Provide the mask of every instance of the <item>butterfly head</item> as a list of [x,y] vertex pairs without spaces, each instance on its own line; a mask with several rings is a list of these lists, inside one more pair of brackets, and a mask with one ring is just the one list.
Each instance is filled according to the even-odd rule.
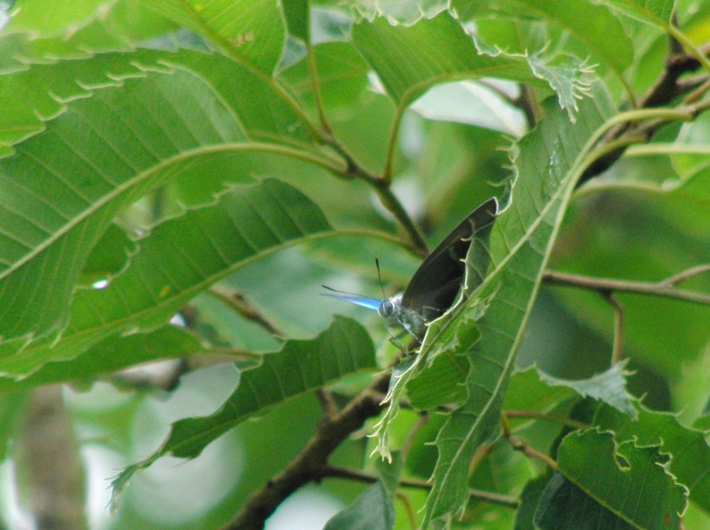
[[382,300],[378,308],[378,314],[388,322],[396,322],[397,316],[401,310],[402,294],[398,294],[398,295],[388,298]]

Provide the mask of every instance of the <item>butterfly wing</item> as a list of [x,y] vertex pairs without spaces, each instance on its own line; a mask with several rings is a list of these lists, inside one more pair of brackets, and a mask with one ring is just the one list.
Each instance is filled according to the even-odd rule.
[[427,321],[433,320],[448,310],[454,301],[465,275],[465,259],[474,233],[493,222],[497,213],[498,202],[493,197],[475,209],[430,253],[414,274],[402,297],[402,307],[418,312]]

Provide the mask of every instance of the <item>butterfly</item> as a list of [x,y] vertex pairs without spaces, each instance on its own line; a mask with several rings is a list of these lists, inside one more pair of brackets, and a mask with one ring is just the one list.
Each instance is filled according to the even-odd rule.
[[425,259],[414,274],[403,293],[382,300],[358,296],[347,293],[341,294],[337,291],[326,286],[332,293],[321,294],[374,310],[385,320],[388,331],[394,328],[401,328],[419,340],[425,331],[427,324],[440,316],[451,307],[464,280],[466,268],[465,260],[474,235],[491,226],[498,212],[498,203],[495,197],[485,202],[472,211]]

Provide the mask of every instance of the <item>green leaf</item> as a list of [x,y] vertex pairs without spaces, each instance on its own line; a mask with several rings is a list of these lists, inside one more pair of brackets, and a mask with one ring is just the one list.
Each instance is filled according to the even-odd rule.
[[119,0],[86,0],[47,4],[40,2],[21,0],[14,3],[10,22],[7,27],[3,28],[3,33],[8,34],[19,32],[26,33],[34,37],[68,36],[98,19]]
[[464,402],[466,395],[465,382],[468,372],[468,367],[465,359],[451,355],[443,355],[438,357],[415,378],[407,384],[407,394],[413,406],[420,409],[431,409],[441,405],[459,403]]
[[7,104],[7,108],[0,116],[0,156],[7,156],[14,151],[3,146],[14,144],[40,132],[45,129],[44,121],[56,118],[72,100],[89,96],[93,90],[118,86],[121,79],[145,76],[145,72],[130,62],[130,54],[108,54],[102,57],[102,63],[100,67],[92,61],[70,61],[47,65],[36,65],[27,70],[27,66],[23,65],[23,71],[0,77],[0,96]]
[[[9,338],[55,333],[63,326],[74,286],[89,252],[119,211],[167,177],[161,162],[180,162],[176,155],[206,145],[240,140],[240,134],[224,109],[205,84],[193,76],[183,72],[168,76],[154,74],[146,79],[127,81],[121,91],[102,91],[91,98],[79,101],[52,123],[43,135],[34,137],[17,147],[17,155],[0,161],[0,170],[6,175],[2,187],[3,203],[0,207],[7,229],[0,242],[2,261],[0,296],[4,310],[0,327],[0,335]],[[189,129],[175,127],[176,123],[189,124]],[[130,114],[135,123],[125,119]],[[180,94],[180,102],[173,98]]]
[[195,32],[250,67],[271,75],[280,61],[285,43],[285,26],[282,13],[278,2],[274,0],[214,0],[207,2],[196,0],[142,0],[141,5],[162,15],[178,24]]
[[262,364],[259,368],[243,373],[239,386],[221,409],[211,416],[204,418],[180,420],[174,424],[171,433],[160,454],[170,453],[177,457],[194,458],[211,442],[236,425],[253,415],[266,413],[270,408],[306,392],[323,387],[347,376],[358,372],[377,368],[372,341],[366,331],[354,321],[343,317],[336,317],[332,326],[315,339],[308,341],[288,341],[278,354],[264,354]]
[[613,431],[616,440],[620,442],[633,440],[638,445],[660,445],[662,451],[670,455],[671,459],[668,468],[678,482],[688,489],[690,498],[705,510],[710,511],[710,447],[706,441],[704,432],[684,427],[680,425],[674,415],[666,412],[653,412],[639,405],[638,421],[630,421],[629,418],[609,406],[599,408],[593,423],[600,429]]
[[313,340],[287,342],[280,352],[264,355],[262,365],[258,368],[243,373],[238,387],[218,412],[208,417],[181,420],[173,424],[170,435],[159,451],[143,462],[130,467],[121,473],[113,483],[115,503],[133,474],[140,469],[147,467],[160,457],[170,453],[177,457],[194,458],[210,443],[246,419],[258,414],[264,414],[274,407],[305,393],[325,386],[352,374],[377,368],[374,347],[368,333],[357,322],[337,316],[331,327]]
[[680,516],[686,507],[686,490],[675,482],[673,476],[665,468],[671,457],[662,453],[659,446],[639,446],[633,441],[615,443],[612,433],[604,433],[592,430],[574,432],[565,437],[558,450],[559,472],[602,506],[637,528],[660,530],[679,527]]
[[119,276],[106,289],[78,291],[73,304],[69,326],[57,344],[42,342],[27,348],[20,354],[0,358],[0,367],[6,374],[27,375],[49,360],[64,360],[73,358],[101,340],[120,333],[150,330],[165,324],[185,302],[219,279],[263,256],[310,238],[331,234],[332,229],[316,205],[293,187],[276,180],[265,180],[258,186],[240,187],[222,195],[215,205],[190,211],[183,216],[161,224],[139,242],[141,250],[131,261],[129,269]]
[[393,528],[395,519],[394,507],[387,495],[384,487],[380,482],[376,482],[361,495],[357,499],[355,503],[346,509],[340,512],[330,519],[324,527],[324,530],[389,530]]
[[[516,512],[514,530],[541,530],[542,525],[536,528],[533,521],[540,502],[541,497],[549,481],[548,476],[543,475],[532,480],[527,483],[520,497],[521,503]],[[559,517],[552,520],[559,521]]]
[[[370,68],[349,42],[326,42],[313,47],[312,52],[315,58],[318,72],[318,80],[324,104],[328,107],[349,108],[368,85],[367,74]],[[312,81],[306,58],[282,72],[279,77],[287,82],[295,94],[310,105],[314,105]]]
[[577,100],[589,95],[589,87],[597,79],[593,74],[593,68],[585,64],[579,64],[576,60],[572,61],[567,57],[563,62],[543,58],[536,54],[530,54],[529,63],[532,70],[538,78],[545,79],[556,93],[561,107],[567,109],[570,120],[575,121],[574,111],[578,111]]
[[575,397],[576,393],[572,388],[566,385],[552,385],[544,380],[547,376],[538,366],[532,366],[522,371],[515,371],[511,376],[504,403],[505,410],[531,410],[543,413],[548,412],[554,408],[560,403]]
[[282,0],[284,15],[289,33],[307,43],[310,42],[310,12],[308,0]]
[[204,344],[194,335],[188,331],[171,325],[167,325],[150,332],[135,334],[124,337],[119,336],[111,337],[97,344],[72,361],[50,362],[28,377],[18,380],[8,377],[0,377],[0,392],[6,392],[54,383],[86,380],[145,363],[162,359],[183,357],[210,351],[209,347]]
[[[452,5],[462,22],[490,16],[499,17],[504,16],[525,19],[533,18],[554,24],[567,30],[578,39],[583,42],[596,54],[612,67],[619,75],[630,66],[633,60],[633,45],[619,20],[605,7],[591,3],[587,0],[453,0]],[[496,43],[505,50],[501,43]],[[537,52],[541,50],[530,50]]]
[[[17,339],[11,347],[18,350],[29,340],[46,335],[55,337],[66,324],[67,310],[82,267],[90,252],[117,213],[140,197],[170,179],[194,171],[196,163],[205,172],[215,171],[205,162],[243,150],[277,150],[293,156],[301,154],[314,161],[313,154],[247,141],[240,117],[253,137],[274,139],[282,134],[292,144],[299,130],[286,131],[293,114],[279,114],[279,106],[259,109],[250,90],[258,90],[254,75],[238,77],[249,90],[239,92],[233,83],[227,84],[236,63],[213,56],[186,52],[168,55],[175,60],[213,68],[210,82],[200,75],[181,66],[143,74],[145,78],[124,80],[121,86],[95,92],[92,97],[75,101],[57,118],[48,124],[46,132],[18,145],[16,156],[0,160],[0,171],[5,175],[1,187],[0,213],[5,229],[0,239],[0,295],[4,311],[0,331],[5,340]],[[146,53],[153,60],[167,54]]]
[[548,483],[539,499],[539,504],[530,523],[529,529],[540,530],[597,530],[601,528],[619,530],[632,530],[636,527],[621,518],[588,495],[580,488],[557,472]]
[[606,5],[622,14],[645,23],[666,28],[670,22],[675,3],[675,0],[595,0],[595,2]]
[[332,517],[325,526],[323,530],[391,530],[395,523],[394,497],[401,465],[401,459],[397,454],[392,465],[380,460],[376,464],[382,478],[360,495],[351,506]]
[[588,379],[575,381],[559,379],[539,371],[540,379],[551,386],[567,386],[583,397],[591,397],[603,401],[634,419],[637,419],[637,412],[632,403],[632,398],[626,389],[626,381],[624,376],[629,374],[623,371],[625,363],[617,363],[604,372]]
[[407,106],[434,84],[465,78],[496,77],[539,85],[541,81],[531,73],[525,58],[501,55],[494,57],[478,53],[471,38],[451,15],[443,13],[430,20],[423,19],[411,27],[393,27],[386,19],[380,18],[370,23],[363,22],[353,27],[353,44],[377,73],[387,92],[400,106]]
[[125,232],[115,224],[111,224],[91,252],[83,268],[81,282],[85,286],[90,286],[98,281],[106,281],[117,275],[128,267],[129,257],[137,252],[137,245]]
[[[461,345],[470,366],[466,383],[467,398],[463,405],[452,414],[438,437],[439,458],[434,475],[434,486],[427,501],[427,521],[460,509],[466,501],[468,494],[468,464],[480,444],[496,436],[500,428],[500,418],[505,390],[546,263],[550,253],[572,189],[582,170],[581,161],[586,154],[584,148],[594,130],[598,128],[610,114],[608,98],[603,91],[597,91],[594,98],[582,101],[577,123],[572,125],[561,110],[548,102],[545,109],[545,117],[534,131],[520,142],[518,155],[514,160],[517,176],[512,192],[512,202],[495,221],[490,240],[491,267],[482,286],[450,314],[451,322],[440,319],[442,325],[464,330],[473,326],[480,331],[480,341]],[[436,336],[430,327],[427,337],[435,341]]]

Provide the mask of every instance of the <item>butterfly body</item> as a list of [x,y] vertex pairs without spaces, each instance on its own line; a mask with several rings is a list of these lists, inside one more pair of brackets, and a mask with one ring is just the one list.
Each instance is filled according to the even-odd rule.
[[496,198],[492,198],[481,205],[472,212],[430,253],[417,270],[403,293],[381,300],[352,295],[323,293],[327,296],[342,300],[374,310],[385,320],[387,328],[401,327],[415,337],[420,337],[425,332],[427,323],[439,317],[451,307],[465,278],[466,264],[466,257],[474,235],[480,231],[491,226],[497,213],[498,205]]

